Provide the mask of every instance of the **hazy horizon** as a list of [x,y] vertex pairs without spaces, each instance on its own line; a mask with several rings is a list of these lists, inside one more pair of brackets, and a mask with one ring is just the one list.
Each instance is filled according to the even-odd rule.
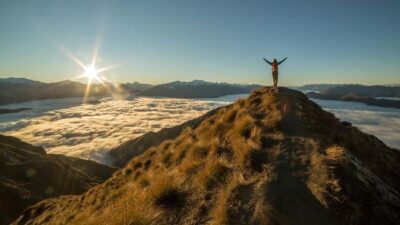
[[0,29],[3,33],[0,37],[0,77],[19,76],[46,82],[52,82],[69,79],[83,72],[81,67],[68,57],[74,54],[84,65],[89,63],[95,50],[98,49],[97,66],[114,65],[112,69],[101,73],[109,81],[124,82],[139,81],[145,83],[158,84],[178,80],[188,81],[198,79],[216,82],[271,84],[270,66],[263,61],[261,57],[282,59],[287,56],[288,60],[280,67],[280,85],[289,86],[317,83],[359,83],[368,85],[400,83],[400,65],[396,62],[400,55],[400,29],[397,23],[400,3],[392,0],[377,1],[367,0],[360,4],[354,1],[344,2],[340,1],[326,2],[311,0],[295,4],[290,1],[253,1],[249,2],[233,1],[157,1],[153,2],[141,1],[40,1],[5,1],[0,4]]

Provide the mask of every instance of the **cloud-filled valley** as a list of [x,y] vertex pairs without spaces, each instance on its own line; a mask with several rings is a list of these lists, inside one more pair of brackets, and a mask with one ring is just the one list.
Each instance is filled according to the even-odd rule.
[[139,136],[149,131],[156,131],[166,127],[170,127],[199,116],[212,109],[227,103],[215,101],[216,102],[207,101],[177,99],[155,98],[147,98],[139,97],[132,100],[115,100],[103,101],[98,104],[88,104],[62,109],[55,110],[46,112],[41,116],[20,120],[13,124],[9,124],[8,130],[4,134],[18,137],[28,142],[45,147],[49,153],[58,153],[73,156],[88,158],[95,152],[100,152],[109,150],[128,140]]

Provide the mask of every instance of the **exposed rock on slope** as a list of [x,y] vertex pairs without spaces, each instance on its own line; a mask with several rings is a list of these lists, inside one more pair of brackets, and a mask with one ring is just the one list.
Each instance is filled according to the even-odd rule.
[[25,210],[14,224],[198,224],[262,224],[285,225],[356,224],[398,224],[400,217],[400,151],[390,148],[373,136],[365,134],[353,127],[343,125],[330,113],[324,111],[301,93],[283,88],[276,94],[266,87],[255,92],[246,100],[241,100],[232,105],[224,107],[203,119],[196,127],[186,129],[173,140],[166,141],[136,157],[110,179],[80,196],[71,196],[45,200]]
[[25,208],[42,200],[51,197],[68,194],[80,194],[95,185],[102,182],[113,174],[114,169],[91,161],[74,158],[61,155],[47,154],[42,147],[36,147],[21,141],[17,138],[0,135],[0,224],[8,224],[17,218]]

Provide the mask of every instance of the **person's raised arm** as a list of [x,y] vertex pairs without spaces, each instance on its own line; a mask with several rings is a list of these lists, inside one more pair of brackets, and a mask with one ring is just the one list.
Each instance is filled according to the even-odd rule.
[[288,57],[285,58],[281,61],[278,63],[278,65],[284,62],[287,58]]
[[264,61],[271,65],[273,64],[267,60],[268,59],[263,58]]

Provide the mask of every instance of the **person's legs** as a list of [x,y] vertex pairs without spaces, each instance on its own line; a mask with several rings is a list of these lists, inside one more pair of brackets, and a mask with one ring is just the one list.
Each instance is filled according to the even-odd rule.
[[274,87],[277,87],[277,72],[275,71],[273,71],[272,74],[273,79]]

